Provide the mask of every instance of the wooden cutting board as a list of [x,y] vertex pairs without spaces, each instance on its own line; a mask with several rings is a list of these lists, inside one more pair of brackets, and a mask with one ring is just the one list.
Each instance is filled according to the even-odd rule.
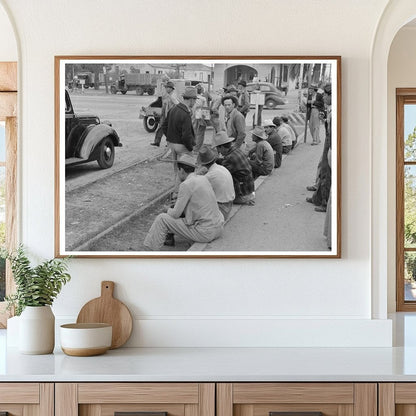
[[115,284],[111,281],[101,281],[101,296],[90,301],[85,304],[80,311],[77,318],[77,323],[107,323],[112,325],[112,340],[111,349],[117,348],[123,345],[130,337],[132,330],[132,317],[127,307],[120,301],[113,297],[113,293]]

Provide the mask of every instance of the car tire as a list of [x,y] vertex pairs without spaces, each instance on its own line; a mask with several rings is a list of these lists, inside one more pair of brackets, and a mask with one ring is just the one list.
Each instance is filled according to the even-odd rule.
[[154,95],[155,91],[155,89],[153,88],[148,88],[147,90],[147,94],[150,96]]
[[265,101],[265,107],[269,109],[272,109],[276,107],[276,102],[274,100],[270,98]]
[[143,124],[144,128],[147,132],[152,133],[156,130],[159,124],[159,123],[154,116],[145,116],[143,120]]
[[127,92],[127,90],[122,90],[121,92],[124,96]]
[[136,94],[141,96],[142,94],[143,96],[144,91],[142,87],[138,87],[136,90]]
[[115,156],[115,152],[114,145],[113,141],[111,137],[107,136],[98,144],[98,154],[97,161],[100,168],[104,169],[108,169],[113,165]]
[[111,86],[110,89],[111,94],[116,94],[117,92],[117,90],[115,86]]

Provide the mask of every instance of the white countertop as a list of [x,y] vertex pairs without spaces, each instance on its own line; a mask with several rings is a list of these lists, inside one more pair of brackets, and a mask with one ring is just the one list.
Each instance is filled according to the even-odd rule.
[[54,354],[46,355],[22,355],[15,349],[8,348],[0,359],[0,381],[78,382],[124,381],[129,382],[210,382],[265,381],[269,382],[302,381],[416,381],[416,348],[407,348],[398,347],[394,348],[120,348],[95,357],[71,357],[56,349]]

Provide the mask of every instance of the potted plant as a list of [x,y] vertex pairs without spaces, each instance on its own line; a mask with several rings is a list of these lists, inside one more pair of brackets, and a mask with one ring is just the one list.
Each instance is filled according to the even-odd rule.
[[5,253],[6,258],[10,261],[11,268],[16,286],[16,292],[5,297],[8,307],[15,315],[19,316],[19,351],[28,354],[45,354],[50,353],[54,350],[55,328],[55,319],[51,307],[53,302],[63,287],[70,279],[67,262],[68,258],[46,260],[36,266],[32,266],[23,246],[19,246],[15,251]]

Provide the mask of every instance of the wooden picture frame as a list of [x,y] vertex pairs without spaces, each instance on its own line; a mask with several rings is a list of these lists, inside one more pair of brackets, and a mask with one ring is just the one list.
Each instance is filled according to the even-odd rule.
[[[222,257],[227,258],[341,258],[341,56],[55,56],[55,255],[59,257],[69,255],[80,257],[198,258]],[[205,121],[205,129],[190,116],[198,140],[209,146],[215,145],[215,132],[230,128],[223,123],[232,118],[221,98],[235,87],[241,89],[245,86],[252,103],[244,114],[245,129],[241,153],[256,158],[249,151],[256,146],[252,130],[274,120],[278,124],[287,119],[294,132],[286,125],[275,127],[289,152],[284,154],[280,167],[255,179],[255,205],[233,205],[222,232],[209,242],[191,241],[176,232],[174,246],[156,244],[151,252],[143,242],[155,218],[167,209],[175,182],[176,164],[172,163],[171,138],[154,147],[155,131],[162,126],[162,103],[166,103],[166,81],[172,81],[177,102],[181,102],[183,91],[198,90],[197,104],[211,107],[211,120]],[[270,164],[270,149],[264,151],[264,161],[256,160],[261,166]],[[266,135],[261,134],[259,149],[268,148]],[[292,145],[285,143],[290,132]],[[243,100],[236,97],[241,111]],[[164,105],[165,117],[170,107]],[[203,240],[210,240],[203,232]]]

